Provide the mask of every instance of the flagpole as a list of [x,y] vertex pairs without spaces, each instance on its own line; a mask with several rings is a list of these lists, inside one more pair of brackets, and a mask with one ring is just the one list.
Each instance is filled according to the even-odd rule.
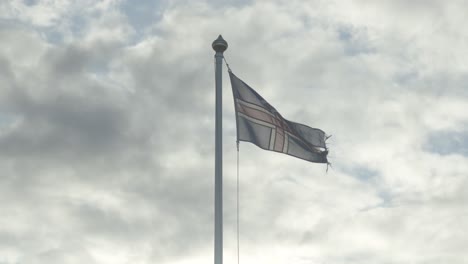
[[222,185],[222,68],[223,52],[227,49],[228,45],[226,41],[220,35],[212,44],[212,48],[216,51],[215,58],[216,67],[215,68],[216,103],[215,120],[215,215],[214,246],[214,264],[223,264],[223,216]]

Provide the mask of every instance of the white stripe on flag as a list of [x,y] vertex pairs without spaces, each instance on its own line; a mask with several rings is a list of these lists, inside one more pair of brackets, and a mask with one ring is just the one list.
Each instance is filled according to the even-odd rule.
[[282,151],[283,153],[287,153],[289,140],[289,136],[287,132],[286,134],[285,132],[284,137],[283,149]]
[[238,103],[246,106],[263,112],[272,116],[272,117],[276,117],[275,116],[274,114],[270,112],[266,109],[260,106],[250,103],[244,101],[237,98],[236,99],[236,100]]
[[252,122],[260,125],[266,126],[273,129],[276,127],[273,124],[269,123],[256,119],[250,117],[242,113],[238,112],[238,116],[239,116],[243,117]]
[[271,130],[270,142],[269,147],[270,150],[274,150],[275,141],[276,137],[276,130],[275,128]]

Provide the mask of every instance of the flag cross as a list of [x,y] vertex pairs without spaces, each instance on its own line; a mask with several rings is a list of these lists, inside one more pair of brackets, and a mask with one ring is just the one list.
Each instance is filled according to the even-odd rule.
[[266,126],[272,129],[270,136],[269,146],[269,150],[286,153],[288,149],[288,137],[293,137],[307,146],[310,150],[319,151],[304,140],[292,129],[288,123],[279,113],[275,108],[270,105],[265,101],[261,102],[266,105],[264,107],[254,104],[238,99],[236,99],[238,114],[247,119],[259,125]]

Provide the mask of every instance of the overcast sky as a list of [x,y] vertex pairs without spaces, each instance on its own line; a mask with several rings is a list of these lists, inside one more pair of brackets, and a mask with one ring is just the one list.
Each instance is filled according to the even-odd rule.
[[[333,138],[329,140],[331,168],[326,174],[326,166],[267,151],[245,142],[240,145],[240,241],[241,263],[302,264],[410,264],[468,263],[468,43],[467,1],[403,1],[244,0],[166,1],[94,0],[72,1],[48,0],[5,0],[0,2],[0,264],[202,264],[213,263],[214,165],[214,70],[212,42],[221,33],[230,46],[224,54],[234,73],[259,92],[287,119],[322,129]],[[236,173],[235,124],[230,84],[224,68],[223,92],[225,264],[236,263]]]

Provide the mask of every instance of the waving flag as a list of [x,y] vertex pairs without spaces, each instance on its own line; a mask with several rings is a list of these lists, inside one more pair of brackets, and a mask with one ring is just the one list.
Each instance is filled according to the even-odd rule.
[[254,90],[236,76],[231,71],[229,71],[235,104],[237,128],[237,141],[243,141],[250,142],[263,149],[283,153],[309,161],[319,163],[328,163],[327,158],[328,151],[325,142],[327,137],[323,131],[319,129],[309,127],[305,125],[289,121],[283,118],[280,113],[265,100]]

